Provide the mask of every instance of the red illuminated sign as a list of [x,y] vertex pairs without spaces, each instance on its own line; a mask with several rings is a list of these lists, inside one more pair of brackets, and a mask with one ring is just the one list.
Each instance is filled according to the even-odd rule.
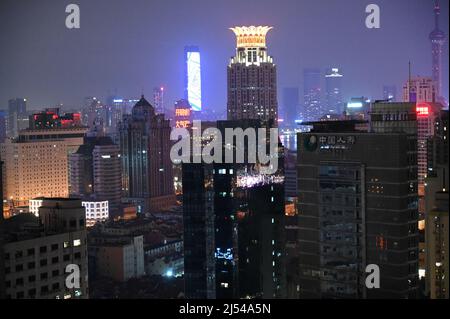
[[430,112],[430,105],[425,103],[419,103],[421,104],[417,104],[416,109],[417,116],[428,116]]

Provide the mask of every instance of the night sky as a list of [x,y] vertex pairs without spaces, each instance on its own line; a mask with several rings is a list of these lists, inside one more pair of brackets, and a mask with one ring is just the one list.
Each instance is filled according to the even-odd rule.
[[[166,90],[166,108],[183,95],[183,50],[185,45],[199,45],[202,56],[203,104],[205,108],[226,110],[226,67],[235,50],[235,37],[228,28],[237,25],[269,25],[275,27],[268,35],[268,50],[278,67],[278,88],[280,93],[284,87],[303,87],[302,70],[307,67],[339,67],[344,75],[344,97],[359,96],[382,99],[382,85],[395,84],[400,98],[401,88],[408,75],[408,60],[412,62],[414,75],[431,75],[431,46],[428,36],[434,27],[433,0],[69,0],[0,0],[0,108],[5,109],[9,98],[24,97],[28,99],[30,108],[37,109],[61,103],[73,107],[80,106],[85,96],[105,97],[112,92],[127,98],[138,97],[142,92],[151,99],[153,87],[163,85]],[[69,30],[65,26],[65,6],[71,3],[79,4],[81,11],[81,28]],[[381,29],[367,29],[365,8],[370,2],[381,6]],[[441,29],[449,35],[448,0],[441,0]],[[443,94],[448,99],[448,42],[444,50]],[[278,100],[281,106],[282,98],[280,94]]]

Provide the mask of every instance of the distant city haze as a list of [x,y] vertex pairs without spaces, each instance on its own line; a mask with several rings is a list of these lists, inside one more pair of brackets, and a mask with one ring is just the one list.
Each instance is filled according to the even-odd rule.
[[[337,67],[344,76],[342,89],[344,102],[357,95],[378,99],[383,98],[383,85],[396,85],[399,93],[408,75],[408,61],[412,61],[412,75],[431,76],[431,44],[428,36],[434,27],[433,0],[227,0],[132,0],[90,0],[50,1],[0,0],[0,109],[6,109],[9,98],[26,97],[29,109],[40,109],[58,104],[81,109],[85,96],[96,96],[104,101],[109,94],[129,98],[139,97],[142,93],[151,98],[154,87],[164,86],[166,108],[184,96],[184,46],[191,45],[199,46],[202,62],[202,109],[226,113],[226,68],[235,51],[235,37],[228,27],[247,25],[265,25],[275,27],[267,36],[268,53],[273,56],[277,71],[280,108],[283,87],[298,87],[303,96],[303,68],[320,68],[325,76],[326,68]],[[449,93],[448,37],[449,31],[449,1],[441,0],[440,27],[447,37],[443,53],[443,95],[448,101]],[[371,3],[379,5],[381,12],[381,29],[369,29],[365,27],[366,6]],[[81,14],[81,29],[67,29],[65,7],[71,3],[79,4]]]

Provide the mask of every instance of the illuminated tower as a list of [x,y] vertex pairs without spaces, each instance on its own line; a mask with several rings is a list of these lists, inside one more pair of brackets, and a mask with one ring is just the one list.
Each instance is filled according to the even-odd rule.
[[250,119],[259,119],[267,121],[271,120],[276,124],[278,117],[276,74],[276,66],[273,62],[272,57],[267,54],[266,39],[266,34],[273,27],[263,26],[254,26],[246,27],[238,27],[230,28],[236,36],[237,41],[236,56],[232,57],[228,67],[228,98],[227,111],[229,120]]
[[440,7],[438,1],[436,0],[434,9],[435,17],[435,26],[434,30],[430,33],[429,38],[431,40],[432,48],[432,76],[433,80],[437,83],[437,96],[441,97],[442,91],[442,49],[445,42],[445,33],[439,29],[439,25]]
[[201,67],[200,52],[198,47],[194,46],[187,46],[184,53],[186,61],[185,76],[185,98],[191,106],[193,111],[201,111],[202,107],[201,79]]

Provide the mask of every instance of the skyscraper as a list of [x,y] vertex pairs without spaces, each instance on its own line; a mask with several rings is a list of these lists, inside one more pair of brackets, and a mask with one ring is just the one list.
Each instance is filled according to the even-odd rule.
[[23,98],[17,98],[15,99],[10,99],[8,102],[8,109],[7,132],[8,137],[16,137],[19,133],[20,130],[27,128],[28,124],[28,118],[26,108],[26,104],[27,100]]
[[[280,157],[279,170],[273,175],[265,175],[260,172],[257,164],[217,163],[207,164],[183,163],[183,199],[185,266],[185,290],[187,298],[283,298],[285,286],[284,219],[284,188],[283,163]],[[237,121],[218,121],[217,126],[223,133],[226,128],[250,128],[260,127],[260,120],[241,120]]]
[[326,109],[322,110],[324,114],[334,114],[341,115],[344,110],[344,106],[342,92],[342,83],[343,75],[340,73],[338,68],[332,68],[325,74],[326,92]]
[[69,155],[69,192],[71,196],[78,197],[86,200],[92,197],[97,200],[107,200],[109,209],[110,216],[114,217],[118,216],[120,212],[122,189],[120,149],[119,146],[114,144],[110,137],[102,136],[89,136],[84,138],[84,142],[75,153]]
[[259,119],[273,122],[276,126],[278,118],[277,89],[276,66],[273,61],[272,57],[267,54],[266,37],[267,32],[273,27],[263,26],[244,26],[231,28],[236,36],[237,42],[236,54],[231,60],[227,69],[228,88],[227,117],[230,120],[249,119]]
[[115,96],[109,96],[107,103],[107,114],[106,121],[105,125],[107,134],[114,137],[114,141],[116,140],[118,129],[118,124],[122,119],[125,114],[131,114],[132,107],[140,100],[134,99],[127,99]]
[[425,237],[426,269],[425,273],[426,283],[426,293],[433,299],[448,299],[449,295],[449,213],[449,150],[448,146],[449,132],[449,111],[441,111],[435,122],[435,135],[428,140],[428,175],[425,181]]
[[155,111],[156,113],[160,113],[164,114],[165,110],[164,103],[164,87],[160,86],[162,87],[155,87],[153,90],[153,100]]
[[171,146],[170,135],[171,130],[169,120],[166,120],[164,114],[156,114],[152,105],[142,96],[133,108],[131,115],[125,115],[119,127],[119,135],[122,163],[122,186],[125,197],[129,200],[136,203],[140,212],[145,213],[161,209],[166,208],[175,202],[174,184],[173,179],[172,162],[170,158],[170,150]]
[[287,127],[295,127],[295,120],[299,119],[298,109],[299,101],[299,89],[294,87],[288,88],[283,88],[283,111],[284,125]]
[[437,98],[441,99],[442,93],[442,62],[443,46],[445,42],[446,38],[445,33],[440,30],[439,21],[440,12],[440,8],[438,0],[436,0],[434,8],[435,22],[435,26],[434,30],[430,33],[429,38],[431,42],[432,48],[432,78],[436,83],[436,94]]
[[[299,133],[298,166],[299,256],[299,289],[301,298],[414,298],[417,294],[418,254],[417,222],[416,151],[415,137],[403,132],[362,132],[356,129],[357,121],[314,122],[312,131],[307,133]],[[380,266],[380,289],[367,289],[365,284],[366,266],[372,264]]]
[[95,123],[99,122],[106,125],[106,119],[105,108],[103,108],[101,101],[94,97],[87,97],[84,99],[84,103],[82,111],[82,123],[86,126],[90,128],[94,127]]
[[201,64],[200,51],[197,46],[186,46],[184,51],[185,59],[185,99],[189,102],[192,107],[193,111],[202,111],[202,93]]
[[320,69],[307,68],[303,70],[303,80],[304,84],[303,99],[302,119],[305,121],[312,121],[317,120],[323,115],[321,101],[321,73]]

